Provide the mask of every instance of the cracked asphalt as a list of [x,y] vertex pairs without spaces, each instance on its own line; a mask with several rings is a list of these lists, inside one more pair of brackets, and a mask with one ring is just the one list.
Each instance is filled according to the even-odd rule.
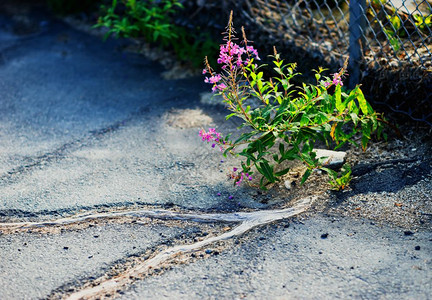
[[[208,89],[199,78],[166,80],[161,77],[162,67],[138,55],[124,51],[127,41],[111,40],[106,42],[70,27],[39,8],[25,14],[26,22],[11,13],[0,11],[0,223],[51,220],[76,214],[149,207],[204,212],[212,211],[223,212],[267,208],[288,203],[291,195],[264,202],[252,187],[234,188],[225,175],[237,161],[233,158],[223,159],[212,148],[203,146],[198,136],[199,127],[215,125],[221,130],[234,127],[234,123],[224,121],[224,109],[200,103],[200,94]],[[202,256],[191,257],[187,264],[172,264],[162,272],[140,279],[111,297],[121,299],[239,299],[350,299],[432,299],[432,231],[430,227],[412,231],[367,220],[318,213],[256,228],[231,242],[208,247]],[[147,256],[159,249],[179,243],[191,243],[198,237],[224,232],[224,224],[206,224],[194,222],[138,222],[126,218],[113,222],[94,222],[81,226],[73,225],[51,231],[42,229],[0,233],[0,299],[37,299],[60,298],[97,278],[121,271],[133,258]],[[204,114],[212,120],[208,123],[180,126],[168,121],[177,112],[187,112],[191,110]]]

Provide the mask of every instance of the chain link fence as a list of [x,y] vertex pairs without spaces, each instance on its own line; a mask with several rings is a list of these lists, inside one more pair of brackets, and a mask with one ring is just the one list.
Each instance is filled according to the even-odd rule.
[[350,58],[349,72],[351,86],[357,83],[362,83],[373,102],[387,107],[396,112],[408,115],[412,119],[432,125],[432,0],[265,0],[243,0],[241,6],[241,15],[253,25],[259,33],[254,36],[267,35],[270,40],[277,44],[283,44],[287,48],[294,48],[307,51],[308,55],[323,61],[332,67],[341,67],[346,58]]
[[229,11],[233,10],[235,15],[234,26],[244,25],[248,36],[263,53],[272,54],[272,46],[275,45],[286,61],[299,63],[300,71],[304,73],[320,65],[326,67],[335,73],[349,57],[348,79],[350,87],[360,82],[365,94],[377,109],[396,112],[398,116],[407,116],[412,119],[432,126],[432,0],[206,0],[184,1],[184,3],[191,15],[184,14],[184,23],[192,22],[196,26],[216,29],[216,32],[222,32],[228,19]]
[[405,65],[419,66],[427,70],[432,70],[432,4],[431,0],[386,0],[326,0],[245,0],[245,8],[242,12],[244,16],[272,36],[307,50],[318,53],[331,64],[336,63],[341,65],[350,52],[350,41],[360,39],[359,45],[362,56],[366,63],[372,67],[380,66],[401,67]]

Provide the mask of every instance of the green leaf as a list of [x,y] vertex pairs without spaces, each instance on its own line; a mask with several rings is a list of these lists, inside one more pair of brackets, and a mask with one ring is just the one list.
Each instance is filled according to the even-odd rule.
[[336,180],[338,176],[337,172],[331,169],[325,167],[321,167],[321,169],[325,171],[332,179]]
[[231,118],[232,117],[237,115],[237,113],[232,113],[228,115],[224,118],[227,120]]
[[301,185],[305,183],[304,182],[308,179],[312,172],[312,170],[311,169],[307,169],[303,175],[301,181]]
[[282,156],[284,155],[285,151],[285,149],[283,148],[285,148],[283,143],[280,143],[279,146],[279,151]]
[[300,159],[299,155],[297,153],[297,148],[296,150],[293,146],[293,148],[286,152],[284,154],[281,160],[289,160]]
[[368,115],[370,111],[369,112],[370,105],[368,108],[368,104],[364,96],[363,92],[359,89],[357,95],[357,99],[359,103],[360,108],[363,114]]
[[363,135],[361,141],[361,143],[363,151],[365,151],[366,150],[369,139],[367,136]]
[[259,164],[261,171],[262,175],[264,175],[264,176],[269,182],[274,183],[276,180],[273,173],[273,167],[269,165],[269,163],[265,161],[260,163]]
[[291,168],[287,168],[285,169],[275,173],[275,176],[278,177],[282,176],[288,173],[290,169]]
[[341,100],[341,86],[339,85],[337,85],[335,89],[335,104],[336,108],[339,113],[342,112],[345,108],[345,107]]
[[[245,157],[249,160],[250,160],[255,163],[257,160],[252,154],[245,151],[241,151],[243,152],[239,153],[240,156],[244,156]],[[250,164],[249,162],[248,164]]]
[[247,133],[240,134],[242,135],[233,143],[236,144],[237,144],[244,141],[248,140],[256,134],[256,132],[254,131]]
[[303,113],[300,121],[300,126],[302,127],[309,124],[310,121],[309,116],[305,113]]
[[356,127],[359,120],[358,115],[355,113],[351,113],[350,115],[353,122]]

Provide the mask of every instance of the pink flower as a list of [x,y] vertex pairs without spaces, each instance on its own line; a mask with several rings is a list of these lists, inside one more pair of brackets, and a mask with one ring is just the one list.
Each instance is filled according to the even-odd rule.
[[343,86],[343,84],[341,76],[339,73],[335,73],[334,72],[332,81],[328,81],[323,83],[324,87],[327,88],[332,85],[338,86],[337,85]]
[[248,52],[253,55],[254,55],[257,60],[260,60],[258,53],[258,51],[257,50],[252,47],[254,46],[247,46],[247,52]]
[[334,73],[333,76],[333,80],[332,82],[334,85],[338,85],[343,86],[343,81],[342,83],[341,75],[338,73]]
[[203,69],[202,72],[203,75],[207,73],[207,70],[205,69]]
[[238,172],[237,174],[238,168],[234,167],[233,170],[230,175],[230,178],[234,180],[235,185],[240,186],[243,181],[244,180],[246,179],[250,181],[253,179],[251,175],[248,174],[250,173]]
[[209,131],[207,132],[203,129],[199,131],[199,135],[202,139],[202,141],[211,142],[212,142],[212,148],[215,148],[216,144],[221,143],[220,141],[221,139],[221,133],[217,132],[216,132],[215,128],[209,128]]
[[228,87],[223,83],[222,83],[218,85],[217,86],[217,90],[218,88],[221,92],[222,91]]
[[209,78],[206,77],[204,81],[206,83],[214,84],[221,80],[221,76],[219,74],[215,74],[217,75],[212,76]]
[[249,57],[242,58],[244,54],[251,55],[255,57],[255,59],[260,60],[257,50],[252,47],[254,46],[247,46],[246,49],[231,41],[229,41],[224,45],[220,45],[220,50],[219,57],[217,60],[218,64],[223,64],[222,69],[224,70],[228,67],[232,70],[243,67],[248,65],[250,61]]

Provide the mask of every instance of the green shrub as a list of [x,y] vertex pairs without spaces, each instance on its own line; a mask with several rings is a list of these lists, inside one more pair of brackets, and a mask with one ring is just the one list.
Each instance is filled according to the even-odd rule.
[[146,42],[159,45],[166,49],[173,50],[179,60],[191,62],[193,66],[198,67],[202,64],[203,57],[203,53],[216,53],[218,47],[217,43],[211,39],[211,35],[198,29],[192,30],[175,25],[173,20],[177,14],[181,12],[183,5],[177,0],[162,0],[158,1],[152,0],[145,1],[133,0],[122,0],[124,1],[113,0],[110,6],[101,5],[102,16],[98,20],[96,27],[105,27],[109,29],[105,37],[106,38],[111,35],[136,38],[144,38]]
[[224,155],[231,154],[244,158],[240,167],[234,168],[231,176],[237,185],[245,179],[251,180],[253,174],[257,171],[261,174],[260,184],[261,188],[279,181],[282,176],[289,172],[289,168],[282,163],[299,159],[307,168],[301,180],[303,184],[315,169],[322,169],[330,175],[330,182],[335,189],[342,189],[349,183],[351,172],[349,166],[344,166],[340,175],[324,165],[325,158],[317,158],[314,149],[316,142],[320,141],[336,150],[348,142],[357,146],[356,137],[361,135],[361,147],[365,149],[374,132],[381,133],[381,116],[375,112],[365,98],[359,86],[348,92],[343,86],[344,68],[330,78],[322,76],[323,68],[315,72],[317,84],[304,84],[300,87],[293,86],[292,79],[298,75],[295,71],[296,64],[285,64],[275,49],[273,59],[273,69],[277,75],[266,80],[260,66],[256,62],[260,59],[257,52],[247,39],[243,29],[243,46],[236,44],[231,14],[225,38],[225,44],[221,45],[218,62],[221,66],[221,73],[216,73],[207,61],[203,74],[210,75],[204,81],[212,85],[212,90],[223,96],[223,101],[231,112],[226,118],[237,117],[244,123],[240,126],[242,134],[232,141],[229,134],[225,137],[213,128],[208,131],[201,130],[200,135],[204,141],[211,142],[214,148],[217,144]]

